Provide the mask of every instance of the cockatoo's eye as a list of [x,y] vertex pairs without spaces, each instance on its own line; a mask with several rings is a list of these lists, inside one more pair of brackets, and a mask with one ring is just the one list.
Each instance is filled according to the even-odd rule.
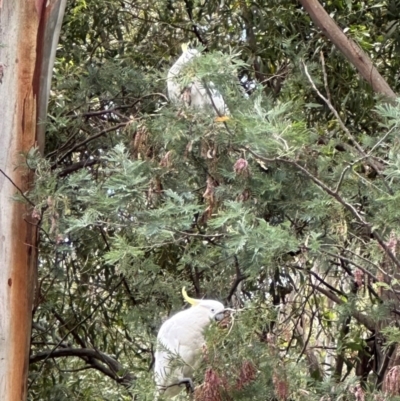
[[211,311],[213,313],[215,313],[215,309],[212,308]]

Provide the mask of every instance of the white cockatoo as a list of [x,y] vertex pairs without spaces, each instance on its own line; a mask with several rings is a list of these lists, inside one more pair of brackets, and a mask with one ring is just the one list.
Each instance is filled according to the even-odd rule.
[[201,354],[205,341],[203,333],[205,329],[214,320],[221,320],[224,316],[225,309],[223,304],[217,301],[211,300],[199,300],[190,298],[183,287],[182,292],[184,299],[193,306],[174,315],[163,323],[159,331],[157,339],[157,348],[155,354],[155,381],[157,389],[157,397],[171,398],[179,394],[182,389],[181,385],[185,385],[193,391],[193,374],[195,370],[201,363]]
[[168,72],[167,79],[168,97],[173,102],[183,102],[192,107],[203,108],[207,106],[212,108],[217,115],[217,121],[225,121],[229,112],[222,96],[215,86],[212,82],[207,83],[207,89],[199,79],[194,79],[187,87],[183,87],[179,83],[177,79],[183,68],[186,65],[195,57],[199,57],[201,53],[197,50],[188,48],[187,43],[182,46],[182,54]]

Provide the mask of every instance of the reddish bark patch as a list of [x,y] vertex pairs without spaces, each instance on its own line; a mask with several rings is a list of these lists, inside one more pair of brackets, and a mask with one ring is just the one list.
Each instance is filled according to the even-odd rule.
[[35,4],[37,13],[38,13],[40,19],[40,15],[41,17],[44,1],[45,0],[35,0]]

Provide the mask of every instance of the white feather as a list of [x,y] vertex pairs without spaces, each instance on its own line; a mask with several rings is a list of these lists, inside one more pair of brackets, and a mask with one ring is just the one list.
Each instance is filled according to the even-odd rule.
[[185,90],[189,91],[189,106],[194,107],[203,108],[207,106],[211,107],[217,115],[223,116],[229,114],[229,111],[220,92],[216,89],[214,84],[210,81],[207,85],[208,90],[203,86],[200,80],[196,79],[186,88],[181,87],[177,81],[177,78],[181,72],[184,66],[188,64],[194,57],[200,56],[200,53],[194,49],[190,49],[183,52],[182,54],[168,72],[167,79],[168,94],[169,98],[172,102],[181,102],[186,100],[183,95]]
[[197,305],[176,314],[166,321],[160,328],[157,339],[157,349],[155,353],[155,380],[158,393],[168,398],[177,395],[183,388],[177,384],[183,380],[188,379],[193,379],[194,372],[201,362],[201,352],[205,341],[203,333],[205,329],[217,315],[225,310],[223,304],[217,301],[207,300],[200,300]]

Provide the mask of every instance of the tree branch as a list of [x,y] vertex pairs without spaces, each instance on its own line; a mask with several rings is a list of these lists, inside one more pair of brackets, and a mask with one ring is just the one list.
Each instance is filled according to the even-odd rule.
[[[100,371],[104,374],[127,388],[130,387],[136,378],[133,374],[126,372],[121,376],[117,373],[125,370],[120,363],[113,358],[106,354],[93,349],[85,348],[65,348],[61,349],[55,350],[54,349],[43,351],[31,356],[29,360],[30,365],[41,361],[45,361],[51,358],[70,357],[78,357],[84,360],[93,368]],[[107,365],[105,367],[100,361]]]
[[394,100],[397,96],[375,67],[370,59],[358,45],[351,39],[347,37],[325,10],[318,0],[298,0],[310,16],[314,23],[319,27],[326,37],[332,41],[332,42],[347,59],[358,71],[361,75],[372,87],[375,92],[385,95],[389,99]]
[[93,140],[98,138],[107,133],[113,131],[117,130],[120,128],[125,127],[131,122],[123,122],[111,127],[105,129],[95,134],[76,144],[59,158],[58,160],[52,167],[67,156],[69,155],[82,146]]
[[[110,291],[108,295],[100,302],[94,307],[91,313],[80,321],[61,338],[58,344],[53,347],[52,351],[56,351],[59,345],[63,343],[64,341],[68,336],[70,334],[74,331],[93,316],[100,307],[101,306],[111,297],[116,289],[122,284],[123,280],[122,278]],[[28,390],[30,389],[41,373],[45,362],[46,362],[46,358],[45,358],[38,370],[37,375],[28,386]],[[47,358],[49,358],[52,354],[53,353],[49,352],[48,351]]]
[[[306,65],[303,63],[304,70],[307,77],[314,90],[317,94],[325,103],[334,115],[342,129],[354,144],[357,150],[362,157],[358,160],[354,162],[354,164],[359,162],[364,159],[368,159],[372,152],[376,148],[376,144],[371,151],[367,155],[362,147],[356,140],[344,123],[339,114],[332,104],[331,101],[323,96],[316,86],[309,73]],[[371,160],[367,161],[370,165],[382,179],[385,186],[390,194],[394,194],[392,190],[382,175],[381,169],[376,163]],[[338,183],[336,192],[339,190],[342,180],[346,171],[346,168],[342,173],[341,177]],[[323,64],[323,72],[325,77],[324,66]],[[389,134],[387,133],[385,136]]]
[[186,11],[188,15],[190,21],[192,25],[192,31],[195,35],[201,44],[206,47],[207,45],[207,40],[203,38],[198,27],[194,21],[193,18],[193,4],[191,0],[184,0]]
[[230,302],[232,297],[240,283],[248,277],[248,275],[242,274],[238,261],[237,257],[238,256],[234,255],[234,259],[236,275],[234,282],[232,284],[231,288],[227,297],[227,301]]
[[[367,316],[358,311],[352,311],[351,314],[358,322],[362,324],[369,330],[373,332],[376,330],[374,322]],[[311,284],[312,288],[313,288],[330,299],[334,302],[340,305],[344,304],[344,301],[343,301],[336,295],[330,291],[327,290],[322,288],[318,285]]]
[[0,169],[0,173],[15,187],[20,194],[31,206],[35,207],[35,205],[30,199],[26,197],[24,193],[14,182],[2,169]]
[[304,167],[299,164],[294,160],[285,159],[280,157],[273,158],[273,159],[264,157],[259,155],[247,147],[244,148],[254,156],[263,162],[282,162],[290,164],[294,166],[305,174],[309,178],[319,187],[324,191],[335,199],[355,217],[358,222],[362,224],[362,226],[369,230],[373,236],[388,256],[400,270],[400,260],[395,256],[391,250],[383,240],[383,239],[377,230],[372,230],[372,225],[365,220],[361,216],[353,205],[349,203],[337,193],[316,177],[309,171]]
[[[98,163],[100,163],[100,159],[93,159],[89,160],[83,160],[81,161],[68,166],[63,170],[58,173],[58,177],[64,177],[78,170],[83,168],[92,166]],[[53,168],[57,167],[58,166],[54,165]]]
[[275,162],[279,161],[291,164],[301,171],[309,178],[318,186],[344,206],[360,223],[366,227],[370,228],[372,226],[365,221],[354,207],[354,206],[347,202],[337,193],[316,177],[310,172],[305,168],[293,160],[290,160],[279,157],[272,159],[261,156],[257,154],[246,146],[246,150],[250,152],[254,156],[264,162]]

